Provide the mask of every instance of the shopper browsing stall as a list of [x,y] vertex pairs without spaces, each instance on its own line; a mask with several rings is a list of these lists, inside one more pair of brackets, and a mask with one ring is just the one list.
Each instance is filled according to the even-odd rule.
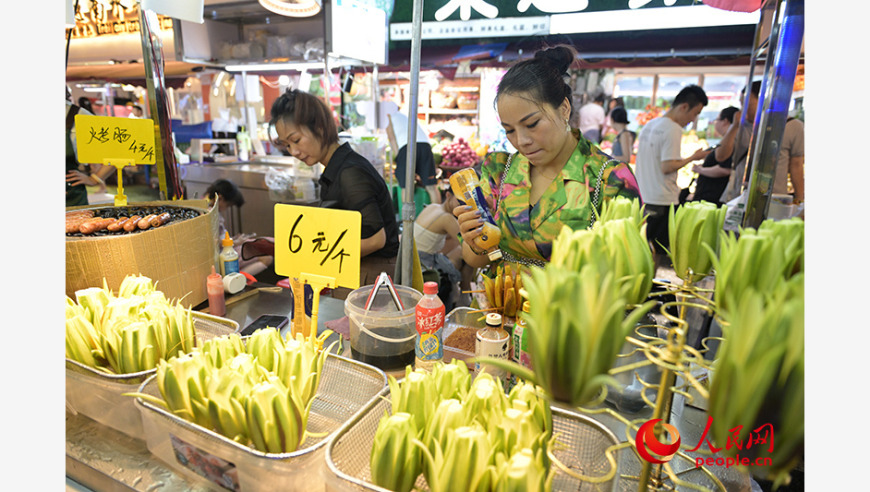
[[679,205],[680,188],[677,184],[677,172],[686,165],[706,157],[710,150],[698,149],[688,157],[681,157],[681,145],[683,128],[696,119],[708,101],[706,94],[702,88],[696,85],[690,85],[683,88],[675,97],[670,108],[663,116],[653,119],[643,127],[638,138],[638,148],[636,158],[636,169],[641,197],[645,204],[645,211],[648,215],[647,220],[647,236],[659,253],[663,254],[668,245],[668,215],[670,207]]
[[[353,150],[348,143],[338,144],[338,131],[330,110],[321,100],[310,94],[296,90],[289,90],[276,99],[271,109],[271,121],[276,137],[273,143],[310,167],[320,163],[326,166],[319,180],[321,188],[321,207],[360,211],[362,216],[360,256],[360,286],[372,284],[382,271],[392,274],[395,270],[397,255],[399,248],[398,229],[389,192],[385,182],[370,162]],[[333,297],[344,299],[349,292],[347,288],[333,290]]]
[[[719,153],[714,149],[705,159],[702,165],[693,165],[693,170],[698,176],[692,201],[705,201],[716,204],[721,205],[720,198],[726,187],[731,173],[732,158],[730,154],[725,155],[723,160],[720,160]],[[740,112],[736,107],[730,106],[723,109],[713,124],[716,134],[723,137],[718,147],[724,145],[733,145],[735,131],[728,131],[736,120],[739,124]]]
[[[496,109],[509,141],[518,152],[511,154],[500,152],[490,154],[481,167],[481,184],[484,195],[493,199],[490,205],[496,222],[502,233],[499,245],[505,261],[541,265],[550,260],[552,242],[564,225],[577,229],[585,229],[594,222],[593,207],[600,210],[601,201],[620,195],[633,198],[638,196],[637,182],[627,164],[611,160],[598,146],[581,135],[580,131],[569,126],[572,90],[566,82],[568,69],[577,54],[571,47],[558,46],[537,52],[535,57],[517,63],[504,75],[497,89]],[[479,214],[464,205],[453,210],[459,221],[463,244],[463,259],[472,267],[483,267],[491,263],[487,255],[470,244],[473,239],[481,235]]]

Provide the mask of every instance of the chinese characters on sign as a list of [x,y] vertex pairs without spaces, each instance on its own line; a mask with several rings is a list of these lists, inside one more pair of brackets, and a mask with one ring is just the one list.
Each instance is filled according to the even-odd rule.
[[[697,444],[687,452],[698,452],[705,443],[711,453],[718,453],[724,449],[729,452],[729,457],[717,456],[704,457],[700,456],[694,457],[696,468],[703,465],[714,466],[769,466],[773,463],[771,456],[774,449],[774,432],[773,425],[769,423],[762,425],[750,432],[745,442],[740,437],[744,426],[738,426],[729,430],[730,434],[723,448],[714,446],[707,436],[712,424],[713,416],[708,416],[706,426]],[[668,424],[662,423],[670,435],[672,440],[670,444],[663,443],[655,435],[653,426],[662,419],[654,419],[646,422],[638,430],[635,440],[635,446],[640,456],[645,460],[653,464],[661,464],[671,460],[680,449],[680,436],[675,427]],[[754,449],[753,457],[740,456],[736,451],[747,451]],[[654,456],[650,451],[658,456]]]
[[300,274],[311,274],[334,278],[338,286],[353,288],[359,287],[359,272],[361,229],[361,215],[355,211],[324,209],[313,207],[278,204],[275,208],[275,265],[276,273],[293,278],[301,278]]
[[[439,0],[435,3],[434,21],[422,21],[421,39],[440,39],[544,35],[553,34],[550,30],[552,16],[587,11],[591,4],[589,0]],[[390,39],[394,41],[406,41],[411,39],[412,22],[391,22],[390,27]],[[615,0],[607,3],[607,10],[633,10],[648,6],[651,0]],[[664,0],[664,7],[688,4],[685,0]],[[601,8],[597,3],[593,6]]]
[[153,121],[149,119],[137,119],[88,115],[78,114],[75,118],[76,138],[78,157],[81,162],[96,163],[103,163],[105,159],[128,159],[133,161],[137,164],[155,164],[155,138]]
[[[81,0],[76,3],[75,18],[76,25],[71,34],[73,38],[81,38],[94,37],[102,35],[130,33],[138,33],[140,29],[138,15],[138,2],[134,0]],[[158,16],[160,30],[172,30],[172,17]]]

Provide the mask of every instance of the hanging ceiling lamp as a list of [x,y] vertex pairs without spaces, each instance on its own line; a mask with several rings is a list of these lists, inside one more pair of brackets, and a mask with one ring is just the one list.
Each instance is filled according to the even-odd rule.
[[321,11],[321,0],[258,0],[261,5],[268,10],[277,14],[292,17],[309,17],[315,15]]

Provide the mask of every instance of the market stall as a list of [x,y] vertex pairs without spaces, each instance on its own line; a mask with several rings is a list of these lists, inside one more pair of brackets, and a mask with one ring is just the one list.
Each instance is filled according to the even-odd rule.
[[[685,205],[673,213],[670,267],[655,268],[639,200],[612,199],[588,231],[564,231],[553,244],[552,260],[542,267],[503,262],[471,288],[476,304],[448,312],[419,310],[425,296],[434,301],[438,288],[412,289],[409,234],[404,237],[402,271],[395,284],[385,271],[375,285],[359,286],[359,245],[340,242],[346,233],[359,235],[359,214],[306,206],[309,196],[274,196],[278,188],[257,186],[260,179],[302,178],[298,161],[271,160],[175,165],[167,177],[185,180],[196,194],[218,176],[250,183],[251,196],[268,205],[239,220],[240,231],[274,236],[275,271],[287,279],[276,287],[245,278],[214,248],[219,209],[199,199],[67,208],[66,469],[68,486],[88,490],[357,490],[664,490],[753,491],[758,480],[786,484],[802,469],[804,433],[804,229],[802,219],[762,220],[738,234],[725,226],[728,211],[703,202]],[[438,110],[481,111],[488,91],[482,77],[477,87],[460,82],[430,92],[421,116],[431,124]],[[161,145],[167,114],[159,57],[151,60],[152,113],[158,113],[152,145]],[[470,146],[441,149],[442,168],[447,174],[475,166],[483,156]],[[400,102],[419,107],[419,31],[413,36],[410,80]],[[488,357],[481,347],[486,339],[497,340],[502,358]],[[346,300],[332,298],[322,289],[352,288]],[[408,171],[404,204],[412,205],[413,173]],[[409,231],[414,215],[409,205],[401,215]],[[414,135],[418,118],[409,118],[408,135]],[[106,155],[112,162],[133,157]]]

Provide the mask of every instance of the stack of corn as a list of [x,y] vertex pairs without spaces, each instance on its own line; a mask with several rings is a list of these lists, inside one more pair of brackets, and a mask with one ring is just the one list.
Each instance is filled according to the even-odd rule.
[[175,415],[262,452],[273,453],[292,453],[304,442],[309,411],[316,394],[328,350],[319,349],[320,343],[315,337],[282,337],[277,329],[269,327],[257,331],[244,341],[237,333],[211,339],[189,353],[161,361],[157,367],[156,380],[162,399],[139,393],[129,393],[165,408]]
[[449,364],[436,363],[431,372],[407,369],[405,379],[400,383],[390,376],[391,413],[382,416],[375,434],[371,455],[371,473],[374,484],[394,491],[407,492],[413,488],[418,476],[422,473],[430,490],[434,492],[468,490],[488,491],[493,490],[550,490],[553,476],[547,452],[552,440],[552,418],[548,404],[530,383],[516,386],[506,395],[499,380],[486,373],[480,375],[472,381],[465,362],[455,360]]
[[757,230],[742,229],[738,238],[731,233],[722,233],[720,257],[714,260],[717,275],[714,292],[718,313],[722,320],[723,341],[712,370],[709,403],[713,440],[727,457],[737,453],[753,462],[758,458],[770,458],[770,465],[752,469],[763,473],[778,486],[789,481],[789,473],[802,458],[804,437],[804,287],[803,260],[803,221],[797,218],[781,221],[764,221]]
[[653,266],[652,253],[644,236],[645,226],[639,203],[625,198],[618,198],[605,203],[601,216],[592,229],[575,231],[565,227],[554,242],[551,261],[544,269],[533,269],[530,274],[523,274],[523,285],[528,294],[530,310],[527,320],[529,341],[528,345],[533,371],[512,362],[486,358],[484,362],[506,369],[521,378],[540,386],[550,398],[575,406],[588,403],[599,397],[604,385],[614,380],[608,374],[627,336],[654,303],[646,300],[652,286]]
[[179,302],[171,302],[154,285],[150,278],[142,276],[126,276],[122,282],[116,295],[104,284],[103,288],[94,287],[80,290],[75,293],[76,300],[66,297],[66,358],[105,372],[117,374],[130,374],[154,369],[158,361],[189,351],[195,346],[195,332],[191,311],[181,306]]

